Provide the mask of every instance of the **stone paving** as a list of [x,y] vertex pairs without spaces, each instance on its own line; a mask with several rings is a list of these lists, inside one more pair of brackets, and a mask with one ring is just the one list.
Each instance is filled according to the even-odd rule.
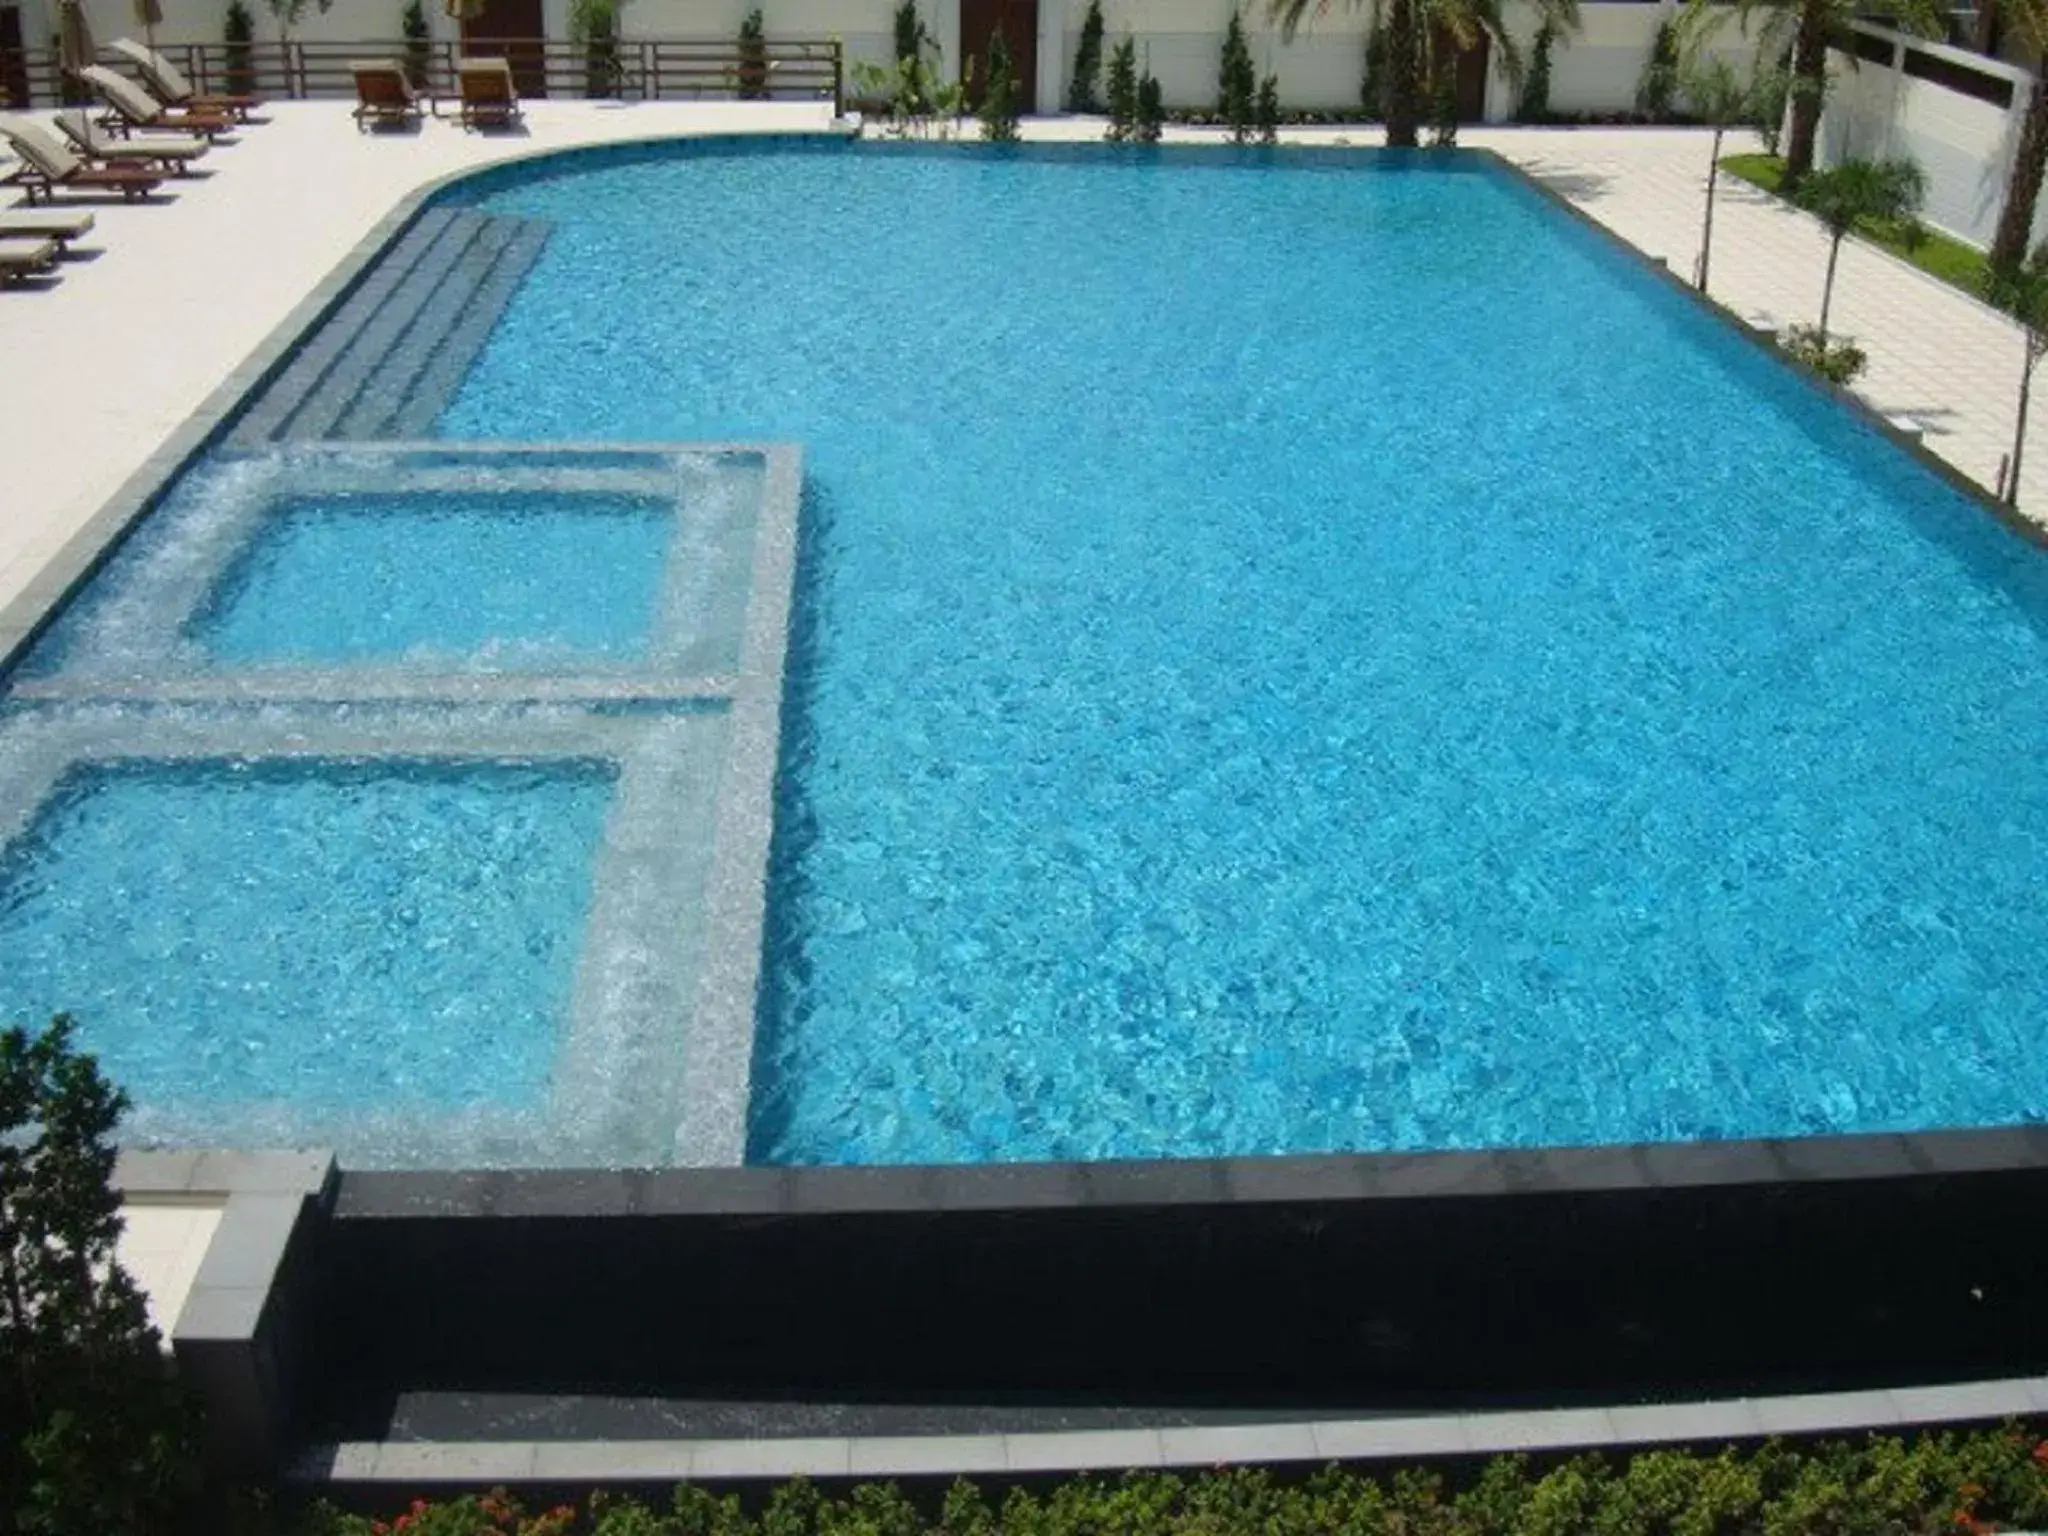
[[[462,168],[568,145],[695,132],[822,130],[830,117],[826,104],[533,103],[527,133],[506,138],[463,133],[447,120],[429,120],[416,135],[358,134],[341,102],[276,103],[270,119],[207,158],[205,176],[172,183],[160,206],[95,205],[100,227],[52,287],[0,293],[0,602],[2,610],[342,258],[413,188]],[[1862,390],[1878,409],[1919,422],[1930,447],[1980,483],[1991,485],[2008,450],[2022,345],[2019,329],[1979,303],[1873,248],[1852,242],[1844,251],[1836,296],[1837,329],[1856,336],[1872,357]],[[1612,229],[1685,275],[1695,262],[1709,140],[1697,129],[1470,129],[1462,141],[1499,150]],[[1749,187],[1724,180],[1714,257],[1714,294],[1744,317],[1772,326],[1814,318],[1827,246],[1817,224]],[[1099,121],[1053,119],[1025,124],[1030,138],[1097,138]],[[2029,455],[2022,505],[2048,508],[2048,450]],[[1291,132],[1296,142],[1378,143],[1376,129]],[[1732,134],[1727,149],[1751,147]]]

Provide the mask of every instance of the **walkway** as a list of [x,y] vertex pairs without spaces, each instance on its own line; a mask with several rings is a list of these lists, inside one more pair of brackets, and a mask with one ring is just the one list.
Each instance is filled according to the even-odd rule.
[[[467,135],[441,120],[408,137],[357,134],[340,102],[278,103],[269,121],[208,158],[213,175],[173,184],[168,206],[101,205],[92,249],[47,290],[0,295],[0,610],[409,190],[452,171],[542,149],[688,132],[816,130],[827,125],[824,105],[535,103],[525,137]],[[1856,336],[1872,356],[1863,391],[1880,409],[1924,423],[1929,446],[1987,485],[2008,448],[2021,344],[2018,329],[1981,305],[1877,250],[1853,243],[1843,255],[1836,300],[1839,329]],[[1497,148],[1626,238],[1687,274],[1695,259],[1708,140],[1698,130],[1468,130],[1465,143]],[[1826,242],[1813,222],[1742,184],[1724,182],[1714,265],[1714,294],[1742,315],[1773,326],[1814,317]],[[2030,454],[2024,500],[2048,513],[2048,444]],[[1098,137],[1098,123],[1055,119],[1026,126],[1033,138]],[[1377,130],[1300,132],[1299,141],[1378,143]]]

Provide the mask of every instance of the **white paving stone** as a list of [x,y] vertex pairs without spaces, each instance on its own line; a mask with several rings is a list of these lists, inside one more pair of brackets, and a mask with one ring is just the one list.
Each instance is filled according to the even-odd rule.
[[[209,177],[169,184],[172,200],[161,206],[94,205],[100,226],[54,287],[0,294],[0,608],[4,606],[365,235],[411,191],[451,172],[549,148],[688,133],[821,130],[829,122],[826,104],[532,103],[526,136],[467,135],[445,120],[429,120],[416,135],[358,134],[342,102],[277,103],[268,121],[208,158]],[[1986,486],[2009,447],[2022,345],[2019,329],[1989,309],[1876,249],[1852,241],[1842,255],[1835,328],[1857,338],[1872,358],[1861,392],[1882,412],[1920,424],[1928,447]],[[1462,142],[1498,150],[1682,276],[1694,269],[1709,140],[1699,129],[1469,129]],[[1815,222],[1739,182],[1724,181],[1715,242],[1713,294],[1752,322],[1780,327],[1816,315],[1826,240]],[[2022,487],[2024,507],[2048,508],[2048,452],[2035,432]],[[1099,121],[1055,119],[1025,125],[1033,139],[1099,138]],[[1291,131],[1290,141],[1379,143],[1377,129]],[[1726,149],[1752,147],[1731,134]]]
[[123,1229],[116,1243],[116,1260],[144,1293],[150,1318],[166,1344],[220,1222],[225,1197],[160,1197],[128,1200],[123,1207]]

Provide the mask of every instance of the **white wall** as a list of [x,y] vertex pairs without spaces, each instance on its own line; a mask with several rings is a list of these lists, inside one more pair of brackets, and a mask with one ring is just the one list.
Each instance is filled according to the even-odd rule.
[[[1817,157],[1824,166],[1846,159],[1909,158],[1918,163],[1929,181],[1923,217],[1928,223],[1981,247],[1992,239],[2002,206],[2004,189],[2029,98],[2032,78],[2025,70],[1964,51],[1917,41],[1912,46],[2014,82],[2013,102],[2009,109],[1906,74],[1901,69],[1830,52],[1831,87],[1821,126]],[[1884,29],[1862,24],[1858,29],[1893,43],[1895,60],[1905,40]],[[2044,199],[2033,230],[2036,242],[2048,234],[2048,199]]]
[[[1282,106],[1293,109],[1358,109],[1365,40],[1372,13],[1370,0],[1334,0],[1288,43],[1268,21],[1265,0],[1246,0],[1243,13],[1257,71],[1277,74]],[[1141,60],[1160,80],[1169,106],[1213,108],[1222,37],[1235,0],[1105,0],[1105,52],[1126,34],[1137,40]],[[1552,107],[1559,112],[1627,112],[1664,5],[1636,0],[1591,0],[1582,6],[1583,32],[1553,53]],[[849,58],[885,62],[892,56],[892,0],[760,0],[770,38],[840,38]],[[755,0],[627,0],[621,21],[626,39],[732,37]],[[1039,0],[1038,111],[1057,111],[1063,102],[1086,0]],[[337,0],[324,16],[310,5],[296,35],[307,41],[395,40],[403,0]],[[156,36],[169,43],[219,41],[228,0],[159,0],[166,17]],[[919,0],[927,26],[939,41],[946,71],[958,73],[959,0]],[[100,41],[136,32],[131,0],[84,0]],[[24,0],[24,31],[33,42],[50,37],[56,0]],[[1488,92],[1488,118],[1512,117],[1517,96],[1496,70]],[[1754,50],[1731,23],[1718,34],[1714,50],[1746,65]],[[1520,0],[1508,0],[1509,24],[1525,47],[1535,32],[1535,11]],[[567,37],[569,0],[544,0],[549,36]],[[427,0],[425,11],[437,39],[459,35],[439,0]],[[259,40],[273,40],[278,30],[263,0],[248,0]]]

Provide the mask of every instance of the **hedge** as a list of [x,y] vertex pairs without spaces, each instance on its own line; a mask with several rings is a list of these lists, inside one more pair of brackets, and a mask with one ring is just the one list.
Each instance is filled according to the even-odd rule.
[[1414,1468],[1384,1477],[1333,1467],[1293,1480],[1259,1469],[1073,1478],[1039,1493],[1017,1486],[986,1491],[962,1479],[940,1498],[915,1502],[893,1484],[865,1483],[833,1496],[797,1479],[753,1503],[685,1484],[664,1507],[596,1492],[584,1503],[531,1512],[502,1491],[413,1506],[383,1519],[316,1506],[296,1526],[297,1536],[1236,1536],[1814,1536],[1962,1536],[2048,1525],[2048,1440],[2013,1422],[1997,1430],[1792,1446],[1779,1442],[1716,1453],[1653,1449],[1619,1461],[1587,1454],[1534,1467],[1522,1456],[1497,1457],[1458,1481]]

